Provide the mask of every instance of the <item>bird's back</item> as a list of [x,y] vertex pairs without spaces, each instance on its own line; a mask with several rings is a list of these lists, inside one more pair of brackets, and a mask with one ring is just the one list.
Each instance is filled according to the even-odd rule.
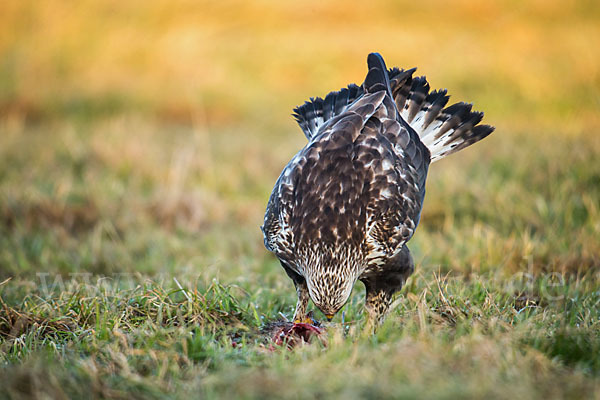
[[387,69],[380,55],[373,53],[368,56],[369,71],[362,86],[351,85],[346,89],[331,93],[323,99],[313,99],[295,110],[295,116],[310,142],[285,167],[275,186],[268,205],[263,229],[267,248],[275,252],[284,263],[297,264],[297,258],[305,249],[316,246],[331,248],[341,247],[359,250],[367,263],[378,264],[395,255],[414,232],[418,223],[425,192],[425,182],[430,162],[478,140],[491,132],[491,127],[476,126],[482,116],[460,103],[442,110],[448,99],[444,92],[429,92],[429,87],[424,79],[412,79],[413,70]]

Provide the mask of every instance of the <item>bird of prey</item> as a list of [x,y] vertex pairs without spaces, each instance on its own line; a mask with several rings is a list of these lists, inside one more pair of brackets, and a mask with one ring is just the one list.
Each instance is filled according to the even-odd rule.
[[413,77],[414,69],[387,68],[381,55],[372,52],[367,58],[368,72],[361,87],[354,84],[321,98],[313,98],[294,110],[294,116],[309,141],[285,167],[276,182],[268,203],[262,229],[266,248],[275,254],[296,288],[298,299],[294,316],[296,322],[306,322],[309,297],[329,321],[346,303],[357,280],[362,281],[366,288],[367,329],[376,329],[383,321],[389,309],[393,294],[399,290],[414,269],[414,263],[406,243],[411,239],[419,222],[425,194],[425,185],[429,164],[465,148],[489,135],[495,128],[480,124],[484,113],[472,111],[472,105],[461,102],[445,107],[449,99],[446,90],[431,90],[425,77]]

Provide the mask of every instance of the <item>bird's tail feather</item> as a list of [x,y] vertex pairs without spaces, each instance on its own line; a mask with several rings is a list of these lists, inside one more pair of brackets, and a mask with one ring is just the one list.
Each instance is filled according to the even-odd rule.
[[313,98],[306,102],[302,105],[294,109],[293,115],[296,120],[309,140],[316,135],[319,129],[330,119],[344,112],[350,104],[366,93],[373,93],[386,89],[393,100],[388,72],[383,59],[378,53],[370,53],[367,59],[369,70],[364,83],[360,87],[354,84],[340,90],[330,92],[324,99],[319,97]]
[[377,53],[370,53],[367,60],[369,70],[364,82],[360,87],[353,84],[338,91],[331,92],[324,98],[312,98],[304,104],[294,109],[293,115],[309,140],[316,135],[319,129],[330,119],[344,112],[353,102],[364,94],[386,90],[394,101],[401,117],[411,129],[411,135],[418,135],[420,140],[429,150],[433,162],[458,151],[484,138],[495,130],[491,125],[479,125],[484,113],[472,111],[472,105],[465,103],[457,103],[444,108],[449,100],[446,90],[435,90],[430,92],[430,87],[425,77],[412,77],[416,69],[402,70],[397,68],[387,69],[383,58]]
[[422,143],[427,147],[431,154],[431,163],[456,152],[484,138],[494,131],[494,127],[487,125],[478,125],[484,116],[482,112],[472,111],[472,105],[461,102],[445,107],[449,99],[446,90],[435,90],[430,92],[430,87],[425,77],[412,78],[412,74],[415,69],[405,71],[395,68],[388,71],[391,83],[392,93],[401,117],[414,129],[419,136]]
[[311,99],[300,106],[295,108],[293,115],[296,120],[309,140],[316,134],[320,126],[333,117],[340,114],[354,101],[363,94],[362,88],[354,84],[349,85],[349,86],[338,91],[332,91],[323,99],[319,97]]
[[367,58],[368,72],[362,85],[366,93],[373,93],[384,90],[389,93],[390,98],[394,98],[392,96],[388,71],[382,56],[378,53],[370,53]]

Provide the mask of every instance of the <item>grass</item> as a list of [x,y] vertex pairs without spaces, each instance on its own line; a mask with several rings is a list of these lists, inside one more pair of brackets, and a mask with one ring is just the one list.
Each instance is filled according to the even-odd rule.
[[[0,398],[281,398],[600,398],[600,172],[599,99],[600,55],[588,38],[598,36],[600,9],[592,2],[457,2],[451,10],[434,0],[400,6],[383,0],[351,8],[335,3],[307,3],[305,7],[282,3],[222,4],[151,1],[144,4],[82,1],[77,7],[24,1],[0,5],[0,253]],[[435,87],[446,85],[455,100],[472,100],[498,130],[488,139],[431,167],[421,224],[410,244],[417,266],[384,326],[372,337],[360,336],[364,290],[359,283],[341,317],[328,329],[326,346],[316,343],[291,350],[272,349],[263,328],[283,315],[292,316],[296,293],[278,263],[263,247],[260,228],[266,200],[279,171],[305,140],[289,116],[291,108],[308,98],[363,79],[366,53],[380,50],[391,65],[418,66]]]

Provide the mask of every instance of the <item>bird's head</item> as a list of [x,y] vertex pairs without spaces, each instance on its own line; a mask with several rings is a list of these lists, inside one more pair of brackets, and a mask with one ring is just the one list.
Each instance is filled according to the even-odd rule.
[[365,264],[361,254],[352,243],[347,241],[341,244],[322,241],[313,245],[302,248],[298,251],[299,257],[299,267],[306,282],[309,296],[315,306],[330,320],[343,307],[350,297],[353,287],[359,277],[364,270]]
[[317,273],[311,276],[307,277],[306,281],[310,297],[315,306],[325,315],[328,320],[331,320],[338,311],[342,308],[349,298],[356,280],[354,277],[350,276]]

